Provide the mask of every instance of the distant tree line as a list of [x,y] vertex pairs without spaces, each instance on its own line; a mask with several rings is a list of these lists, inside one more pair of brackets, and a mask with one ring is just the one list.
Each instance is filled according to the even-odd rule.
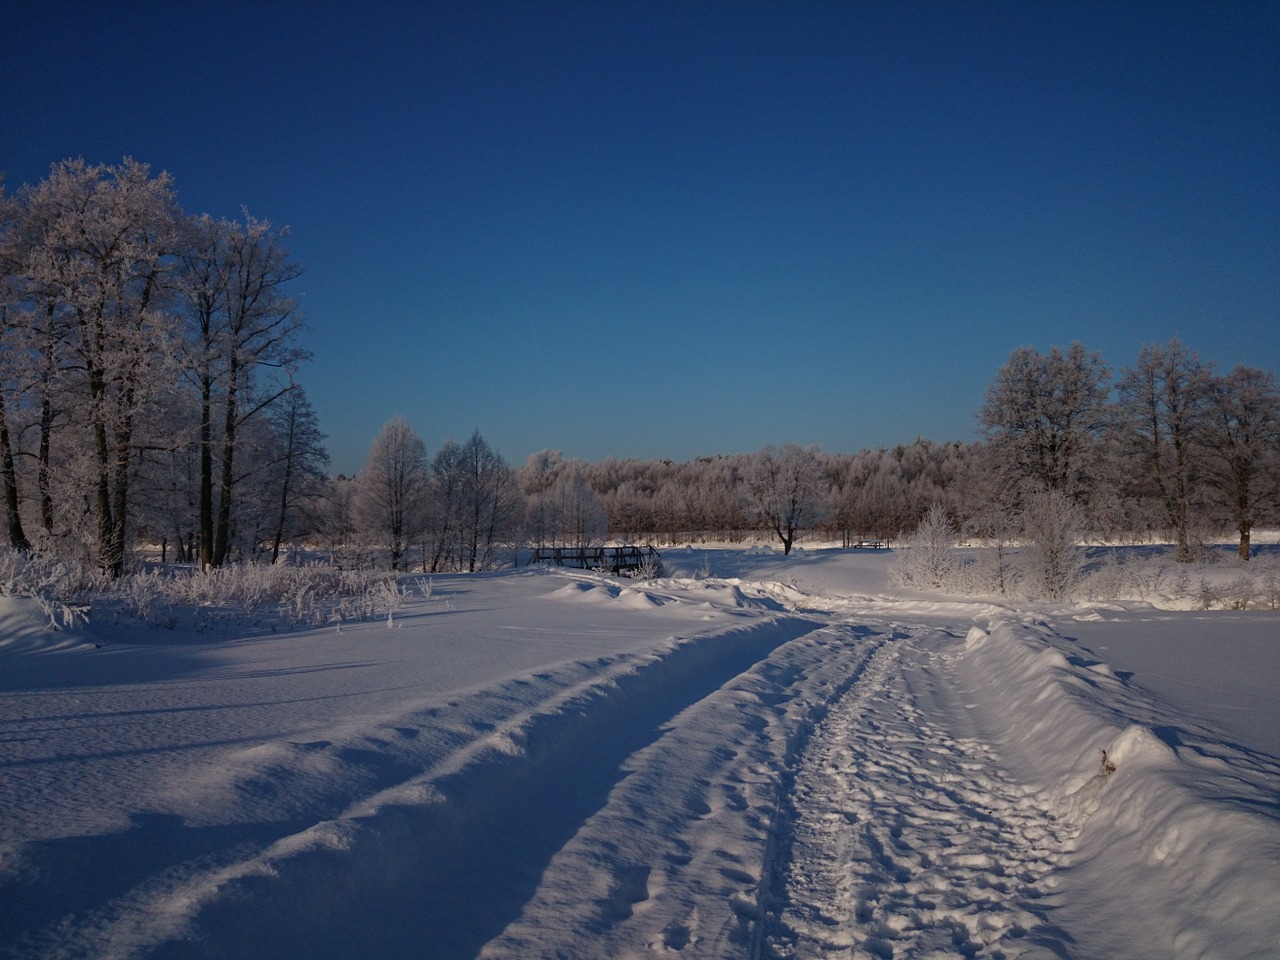
[[[1071,543],[1091,537],[1131,542],[1169,540],[1179,561],[1193,560],[1204,539],[1230,534],[1247,560],[1254,527],[1280,524],[1280,394],[1273,374],[1242,365],[1222,375],[1177,340],[1147,346],[1114,382],[1100,356],[1077,343],[1043,353],[1021,346],[995,374],[978,415],[984,437],[975,443],[917,441],[896,447],[841,455],[792,445],[677,463],[669,460],[568,461],[555,451],[540,451],[512,472],[476,433],[466,447],[468,470],[458,470],[457,446],[448,442],[430,464],[415,434],[413,482],[397,497],[386,497],[384,439],[410,429],[401,419],[387,424],[357,481],[366,523],[347,525],[351,531],[381,529],[392,563],[405,559],[409,541],[417,542],[424,569],[477,569],[498,556],[495,545],[585,546],[609,540],[659,545],[772,537],[788,553],[801,534],[847,546],[866,539],[898,541],[923,523],[998,547],[1032,543],[1044,584],[1062,583]],[[413,503],[415,521],[403,527],[391,503]]]
[[[1244,365],[1222,374],[1179,341],[1149,345],[1114,377],[1100,356],[1078,343],[1046,352],[1020,346],[994,375],[978,415],[982,436],[976,443],[916,441],[888,449],[833,454],[792,444],[683,462],[635,459],[582,462],[542,450],[514,469],[476,431],[463,444],[448,439],[433,455],[404,417],[387,422],[356,477],[328,477],[323,434],[296,374],[304,361],[302,318],[289,288],[301,273],[286,249],[287,232],[246,213],[237,221],[181,213],[171,178],[127,158],[120,165],[55,164],[46,180],[0,197],[0,490],[7,542],[14,549],[88,560],[119,574],[138,545],[208,569],[236,560],[275,561],[286,547],[317,551],[345,565],[473,572],[509,562],[519,546],[589,546],[608,540],[656,545],[772,538],[788,553],[803,536],[847,545],[866,539],[897,541],[923,523],[995,545],[1090,536],[1124,540],[1169,539],[1181,561],[1194,558],[1200,540],[1230,532],[1247,558],[1254,528],[1280,523],[1280,399],[1274,374]],[[1063,558],[1049,549],[1043,561],[1051,566]]]

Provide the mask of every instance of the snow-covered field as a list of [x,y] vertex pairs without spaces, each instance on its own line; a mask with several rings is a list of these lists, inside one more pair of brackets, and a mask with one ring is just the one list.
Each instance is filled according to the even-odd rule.
[[1280,613],[1166,611],[1144,601],[1024,608],[906,593],[889,585],[889,552],[813,551],[786,558],[765,551],[668,550],[666,578],[642,583],[546,569],[438,578],[387,621],[273,633],[260,627],[192,635],[173,630],[78,628],[54,633],[33,601],[0,598],[0,957],[350,958],[921,957],[1235,958],[1280,956]]

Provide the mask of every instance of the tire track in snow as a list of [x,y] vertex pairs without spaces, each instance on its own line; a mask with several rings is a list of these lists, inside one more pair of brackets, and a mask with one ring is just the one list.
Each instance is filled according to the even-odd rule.
[[[490,745],[443,776],[431,771],[348,813],[286,840],[224,880],[179,934],[147,954],[165,960],[232,956],[291,955],[346,960],[352,956],[470,958],[511,922],[538,888],[549,861],[597,812],[619,781],[627,778],[626,759],[655,741],[675,717],[795,638],[816,629],[810,618],[783,615],[687,640],[643,657],[620,658],[567,700],[539,704],[504,731],[493,731]],[[601,905],[603,925],[626,918],[648,888],[648,874],[624,866]]]
[[868,626],[814,622],[811,631],[796,637],[675,717],[662,737],[626,759],[627,776],[616,785],[608,801],[551,860],[523,914],[480,952],[484,960],[568,960],[659,955],[727,958],[758,955],[763,936],[764,896],[771,882],[773,854],[795,763],[832,704],[854,685],[884,634]]
[[766,955],[777,957],[855,957],[896,958],[920,956],[1016,957],[1062,940],[1062,932],[1050,928],[1036,902],[1054,886],[1053,870],[1065,861],[1070,831],[1042,808],[1032,788],[1015,782],[1001,771],[998,755],[978,736],[969,713],[948,680],[946,648],[961,644],[953,634],[930,628],[914,628],[879,648],[857,686],[836,705],[815,735],[796,775],[789,849],[785,853]]

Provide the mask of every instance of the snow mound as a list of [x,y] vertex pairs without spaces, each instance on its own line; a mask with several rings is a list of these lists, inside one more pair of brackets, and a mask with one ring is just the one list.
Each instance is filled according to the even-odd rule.
[[75,626],[76,613],[62,604],[50,604],[34,598],[0,595],[0,654],[22,654],[70,650],[92,646]]
[[1042,798],[1074,835],[1072,901],[1061,908],[1077,928],[1111,939],[1117,956],[1149,955],[1148,934],[1132,925],[1125,903],[1143,902],[1172,927],[1169,941],[1178,956],[1262,956],[1273,950],[1280,934],[1280,920],[1258,914],[1257,890],[1280,889],[1280,835],[1274,785],[1280,781],[1280,762],[1227,742],[1214,732],[1163,714],[1161,704],[1102,665],[1073,653],[1072,643],[1036,619],[1007,617],[968,631],[963,658],[966,674],[975,685],[999,695],[999,714],[1008,720],[1002,748],[1031,781],[1043,783]]

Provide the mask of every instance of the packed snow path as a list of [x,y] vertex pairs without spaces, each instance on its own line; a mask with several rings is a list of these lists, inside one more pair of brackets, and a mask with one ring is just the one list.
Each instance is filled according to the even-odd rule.
[[[1073,614],[1057,621],[982,604],[896,598],[848,586],[874,558],[835,556],[833,561],[762,564],[775,576],[679,577],[641,585],[561,572],[458,579],[399,613],[397,622],[229,642],[43,643],[39,620],[8,610],[0,687],[0,956],[12,958],[543,958],[1078,957],[1239,957],[1276,955],[1280,937],[1272,893],[1280,887],[1280,762],[1153,697],[1068,634]],[[1111,638],[1098,611],[1082,611],[1093,635]],[[1160,916],[1155,930],[1134,915]]]
[[793,796],[793,841],[779,896],[782,906],[775,944],[777,954],[797,957],[846,956],[1005,955],[1029,940],[1062,941],[1035,903],[1052,889],[1051,871],[1063,862],[1069,847],[1065,829],[1026,785],[1015,782],[1001,769],[999,755],[971,722],[974,703],[963,703],[948,670],[958,638],[947,630],[919,628],[879,647],[858,686],[838,702],[804,756]]

